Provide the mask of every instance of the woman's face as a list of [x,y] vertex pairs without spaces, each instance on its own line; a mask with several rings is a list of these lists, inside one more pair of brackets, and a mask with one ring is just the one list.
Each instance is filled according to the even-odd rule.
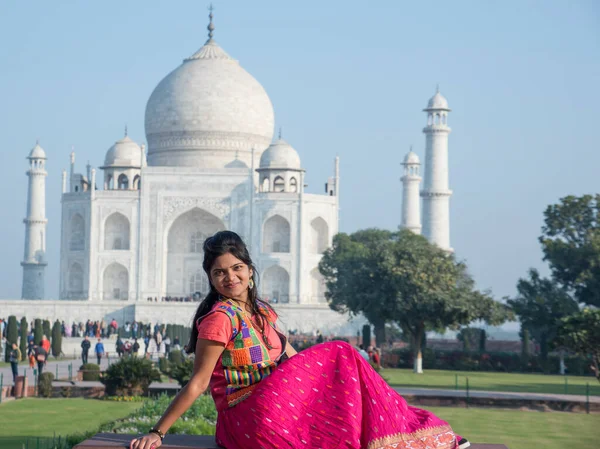
[[229,253],[227,253],[218,257],[211,268],[210,275],[210,279],[212,284],[221,295],[227,298],[243,301],[247,301],[248,291],[248,284],[253,273],[251,268],[245,263]]

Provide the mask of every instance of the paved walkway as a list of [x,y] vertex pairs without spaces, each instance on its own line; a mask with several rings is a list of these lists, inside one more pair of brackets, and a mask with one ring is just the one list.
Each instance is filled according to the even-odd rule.
[[[51,358],[46,364],[44,368],[44,372],[51,372],[56,378],[58,372],[58,379],[69,379],[69,366],[72,366],[72,375],[75,376],[82,363],[81,359],[56,361]],[[28,364],[19,364],[18,372],[21,376],[26,373],[30,387],[34,385],[34,370],[30,368]],[[3,374],[3,386],[13,385],[13,378],[10,366],[6,367],[0,367],[0,373]],[[102,359],[101,370],[105,370],[108,366],[109,360],[105,357]],[[89,363],[95,363],[97,362],[96,358],[91,356],[87,359]],[[37,363],[35,368],[37,371]]]
[[[499,399],[530,400],[547,401],[586,402],[586,395],[580,395],[551,394],[539,393],[509,392],[469,390],[469,396],[472,397],[492,399]],[[409,388],[393,387],[395,391],[402,395],[428,396],[435,397],[455,397],[462,398],[466,397],[466,390],[436,389],[414,388]],[[596,403],[600,404],[600,396],[589,396],[590,403]]]

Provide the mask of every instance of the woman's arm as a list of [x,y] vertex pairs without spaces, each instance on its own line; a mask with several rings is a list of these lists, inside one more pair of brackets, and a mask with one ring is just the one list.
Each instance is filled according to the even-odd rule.
[[[195,359],[194,368],[192,376],[187,384],[177,395],[154,427],[165,434],[177,419],[190,408],[193,403],[201,394],[205,392],[209,385],[211,375],[218,360],[224,350],[225,345],[219,342],[203,339],[198,339],[195,352]],[[157,434],[152,433],[143,437],[133,440],[129,447],[133,449],[150,449],[152,445],[156,448],[160,446],[160,439]]]
[[288,340],[286,343],[286,347],[285,351],[289,358],[297,354],[297,351],[293,348],[289,342]]

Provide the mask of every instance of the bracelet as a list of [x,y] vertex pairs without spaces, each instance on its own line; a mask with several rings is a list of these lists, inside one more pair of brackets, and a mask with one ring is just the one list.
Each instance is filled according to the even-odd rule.
[[164,439],[165,435],[163,432],[156,428],[151,428],[153,429],[150,429],[149,433],[153,433],[159,436],[161,440],[161,443]]

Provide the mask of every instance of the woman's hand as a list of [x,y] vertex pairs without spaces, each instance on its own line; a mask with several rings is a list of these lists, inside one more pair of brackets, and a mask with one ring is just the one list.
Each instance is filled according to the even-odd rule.
[[162,442],[161,438],[155,433],[150,433],[146,435],[135,439],[130,443],[129,449],[155,449],[161,446]]

